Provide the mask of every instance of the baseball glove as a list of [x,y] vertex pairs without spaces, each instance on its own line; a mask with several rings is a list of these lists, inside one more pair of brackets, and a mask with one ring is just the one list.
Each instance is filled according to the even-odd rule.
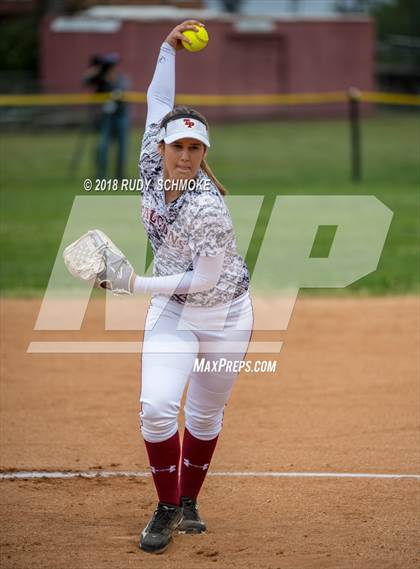
[[133,267],[124,255],[102,231],[95,229],[89,231],[65,248],[63,255],[64,263],[71,274],[77,278],[86,281],[93,281],[94,287],[107,289],[116,295],[131,295],[133,291],[133,285],[135,274]]

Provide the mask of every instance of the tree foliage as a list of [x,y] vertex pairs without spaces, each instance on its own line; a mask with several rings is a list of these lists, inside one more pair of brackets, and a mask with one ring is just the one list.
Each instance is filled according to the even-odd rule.
[[31,15],[23,15],[6,18],[0,20],[0,70],[37,70],[38,48],[38,30],[37,19]]
[[376,18],[378,34],[379,39],[384,40],[391,35],[405,35],[415,37],[420,37],[420,0],[396,0],[395,2],[379,5],[372,8],[371,13]]

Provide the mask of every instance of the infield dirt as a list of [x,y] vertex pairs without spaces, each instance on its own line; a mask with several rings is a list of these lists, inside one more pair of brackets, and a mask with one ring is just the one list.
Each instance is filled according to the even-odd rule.
[[[157,557],[138,550],[138,535],[155,508],[156,498],[151,478],[1,480],[1,567],[22,569],[159,567],[175,569],[217,568],[260,569],[413,569],[419,567],[419,480],[368,478],[289,478],[208,476],[199,498],[201,514],[208,526],[207,534],[192,536],[177,534],[168,551]],[[253,338],[285,342],[280,354],[249,354],[248,359],[277,359],[276,374],[240,374],[225,412],[224,425],[209,472],[290,472],[419,474],[419,299],[415,297],[351,298],[299,298],[287,331],[256,332]],[[104,301],[91,301],[81,332],[49,332],[33,331],[41,300],[9,299],[2,301],[1,436],[1,470],[60,471],[110,470],[147,472],[148,462],[138,426],[138,400],[140,389],[140,361],[139,354],[27,354],[29,342],[43,340],[141,340],[141,332],[104,331]],[[276,302],[254,297],[254,308],[271,317]]]

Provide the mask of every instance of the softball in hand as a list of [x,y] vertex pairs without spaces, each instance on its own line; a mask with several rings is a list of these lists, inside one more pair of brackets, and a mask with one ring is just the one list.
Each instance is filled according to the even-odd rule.
[[182,44],[185,49],[191,52],[196,52],[204,49],[207,45],[209,38],[207,31],[203,26],[197,26],[199,31],[187,30],[181,33],[192,42],[190,44],[182,40]]

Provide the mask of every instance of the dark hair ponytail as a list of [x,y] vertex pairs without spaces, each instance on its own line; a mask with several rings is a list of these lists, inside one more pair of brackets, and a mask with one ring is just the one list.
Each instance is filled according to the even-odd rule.
[[[189,117],[197,120],[203,123],[209,131],[209,125],[207,119],[199,112],[191,108],[184,106],[178,106],[164,116],[160,124],[161,128],[165,127],[171,120],[184,117]],[[221,195],[225,196],[228,192],[220,181],[216,177],[205,159],[203,159],[200,165],[201,168],[216,186]]]

